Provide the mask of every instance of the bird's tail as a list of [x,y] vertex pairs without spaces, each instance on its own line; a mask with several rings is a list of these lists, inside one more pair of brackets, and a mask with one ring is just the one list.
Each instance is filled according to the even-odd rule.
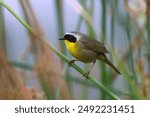
[[100,56],[99,59],[109,65],[116,73],[121,74],[119,70],[109,61],[105,55],[104,56]]

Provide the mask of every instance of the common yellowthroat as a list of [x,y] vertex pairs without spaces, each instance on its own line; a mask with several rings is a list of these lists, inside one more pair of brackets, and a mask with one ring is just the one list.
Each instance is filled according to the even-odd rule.
[[97,59],[102,61],[110,66],[113,70],[119,74],[121,74],[117,68],[108,60],[105,54],[110,52],[105,48],[103,44],[102,44],[98,41],[97,41],[86,35],[78,32],[69,32],[71,33],[66,33],[63,38],[58,39],[60,40],[64,40],[67,48],[69,52],[70,52],[72,56],[76,58],[77,59],[74,59],[70,61],[69,60],[69,64],[71,64],[76,61],[80,61],[84,63],[93,63],[89,70],[84,74],[84,76],[88,76],[95,63]]

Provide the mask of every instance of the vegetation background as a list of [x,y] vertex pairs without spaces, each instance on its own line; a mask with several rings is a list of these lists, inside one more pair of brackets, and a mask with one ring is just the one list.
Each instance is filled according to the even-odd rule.
[[[150,99],[150,0],[49,0],[0,0],[0,99],[84,99],[82,100],[91,99]],[[66,33],[71,31],[78,31],[87,34],[101,42],[107,47],[110,52],[108,56],[115,66],[123,73],[119,76],[115,73],[106,65],[99,61],[98,60],[87,80],[81,75],[88,69],[89,65],[78,62],[74,64],[69,69],[67,62],[72,58],[67,51],[63,42],[57,40]]]

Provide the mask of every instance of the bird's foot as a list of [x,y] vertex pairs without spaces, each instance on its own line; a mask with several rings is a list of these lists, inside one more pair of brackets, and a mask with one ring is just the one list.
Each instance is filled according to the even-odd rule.
[[86,79],[88,78],[90,72],[87,72],[82,75],[87,78]]
[[74,60],[70,60],[68,63],[69,67],[77,60],[72,59]]

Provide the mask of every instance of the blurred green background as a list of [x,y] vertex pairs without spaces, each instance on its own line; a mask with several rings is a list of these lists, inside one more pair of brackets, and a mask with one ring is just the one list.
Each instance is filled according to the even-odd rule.
[[[17,71],[25,87],[30,88],[34,94],[33,99],[111,99],[115,99],[107,93],[112,92],[117,98],[124,99],[150,99],[150,50],[150,25],[149,21],[150,15],[149,7],[150,5],[149,0],[37,0],[3,0],[17,15],[29,24],[40,38],[40,40],[30,33],[29,29],[27,29],[6,9],[0,4],[0,47],[13,68]],[[59,38],[63,36],[66,32],[70,32],[72,31],[76,31],[84,33],[96,39],[104,44],[109,51],[108,57],[121,72],[119,76],[115,73],[106,65],[99,61],[96,64],[92,70],[91,75],[94,82],[85,79],[79,72],[68,66],[64,59],[61,59],[59,55],[58,57],[53,50],[47,48],[45,44],[42,40],[48,40],[48,43],[71,59],[71,55],[67,51],[63,42],[58,41]],[[80,62],[76,62],[77,65],[85,70],[89,69],[89,65]],[[105,86],[106,90],[95,83],[98,82]],[[5,66],[1,68],[5,70]]]

